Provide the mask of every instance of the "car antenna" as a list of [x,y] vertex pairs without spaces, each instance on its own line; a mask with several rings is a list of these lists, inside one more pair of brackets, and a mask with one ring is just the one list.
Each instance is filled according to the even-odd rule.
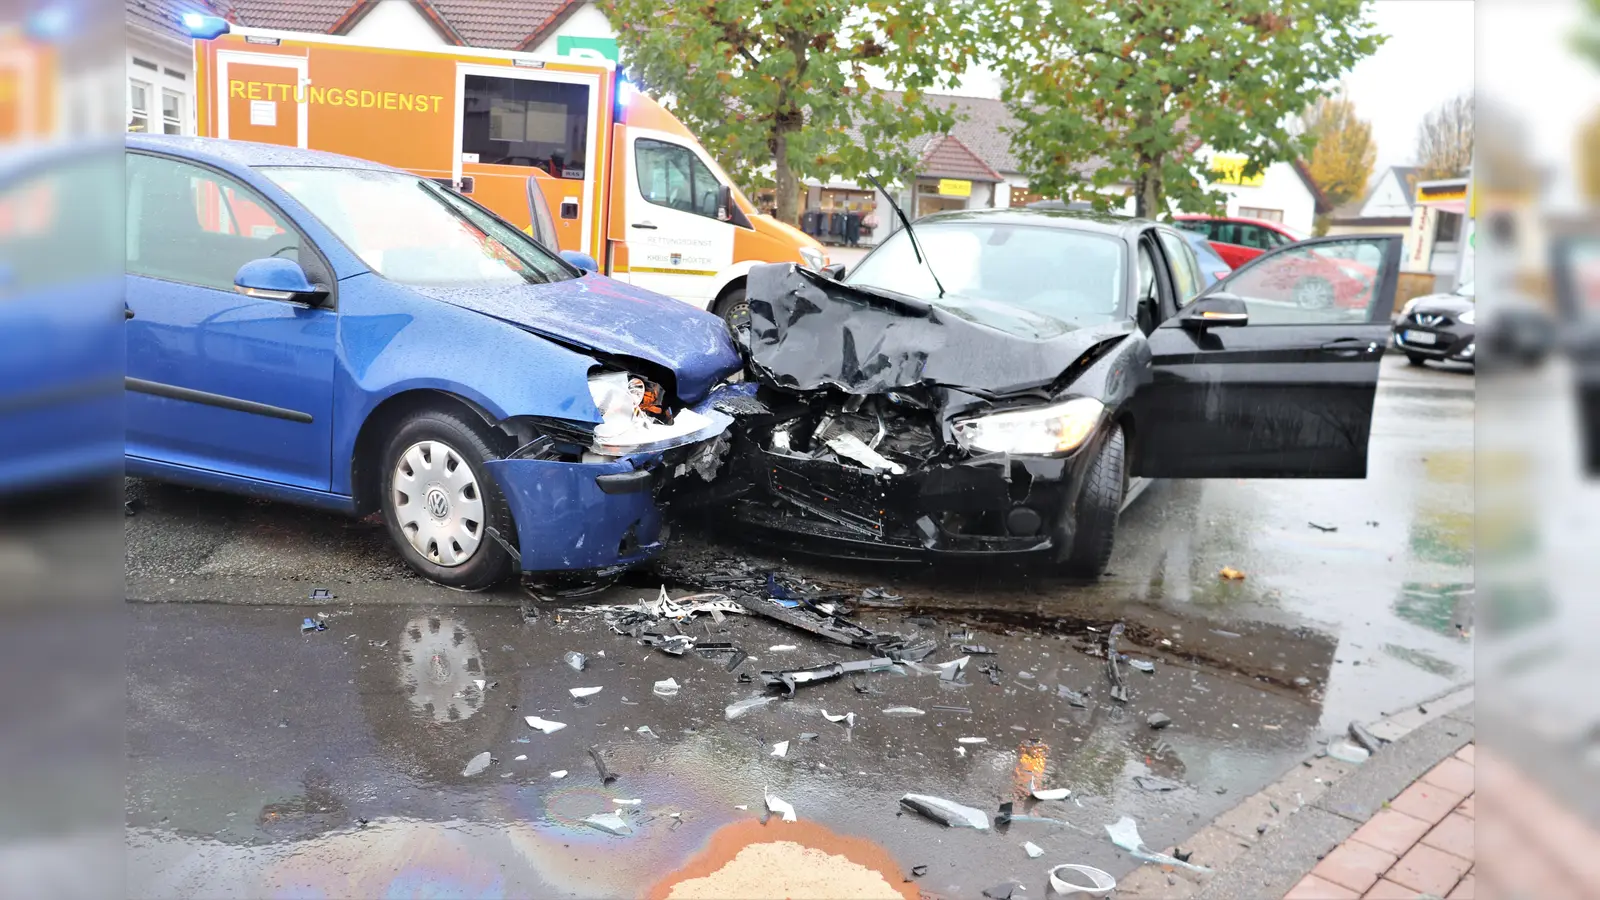
[[910,221],[890,194],[882,187],[874,176],[869,173],[865,177],[887,200],[905,228],[911,241],[914,252],[919,263],[925,266],[939,291],[938,297],[942,299],[945,295],[945,290],[937,277],[929,260],[922,253]]

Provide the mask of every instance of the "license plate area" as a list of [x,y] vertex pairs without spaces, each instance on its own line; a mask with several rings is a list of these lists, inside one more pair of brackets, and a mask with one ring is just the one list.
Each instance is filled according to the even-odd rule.
[[1407,343],[1420,345],[1435,345],[1438,341],[1438,336],[1430,332],[1411,330],[1405,331],[1405,340]]

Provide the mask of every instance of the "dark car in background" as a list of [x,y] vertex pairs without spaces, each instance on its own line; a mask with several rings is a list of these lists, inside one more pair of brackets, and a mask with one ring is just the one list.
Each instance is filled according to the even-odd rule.
[[1171,226],[1138,219],[1031,208],[935,213],[887,238],[842,280],[837,266],[820,273],[789,265],[756,266],[749,275],[750,325],[741,334],[753,404],[735,415],[734,445],[720,485],[734,496],[725,506],[744,534],[818,546],[824,552],[878,560],[926,556],[1039,559],[1076,574],[1096,577],[1109,559],[1118,515],[1141,479],[1159,477],[1364,477],[1375,385],[1399,271],[1400,238],[1372,235],[1320,239],[1300,246],[1373,267],[1363,306],[1307,308],[1278,290],[1305,261],[1283,250],[1263,255],[1207,290],[1188,242]]
[[1396,317],[1393,326],[1394,345],[1403,352],[1411,364],[1420,366],[1430,360],[1459,362],[1474,366],[1476,357],[1475,284],[1467,281],[1450,292],[1417,297],[1408,302]]

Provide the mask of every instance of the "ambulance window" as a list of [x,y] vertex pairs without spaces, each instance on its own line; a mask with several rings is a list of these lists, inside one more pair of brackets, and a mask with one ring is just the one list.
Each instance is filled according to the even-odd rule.
[[583,179],[586,171],[590,86],[506,77],[466,75],[462,116],[463,152],[477,155],[479,163],[537,168],[557,178]]
[[637,179],[640,194],[650,203],[713,218],[717,215],[717,199],[720,183],[703,162],[688,147],[649,139],[638,139],[635,146]]

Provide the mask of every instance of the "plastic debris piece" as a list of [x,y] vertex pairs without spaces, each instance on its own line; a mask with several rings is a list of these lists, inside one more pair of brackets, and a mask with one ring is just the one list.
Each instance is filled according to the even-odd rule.
[[334,599],[334,595],[330,588],[315,588],[311,590],[309,598],[312,601],[325,601]]
[[550,734],[567,727],[565,723],[561,723],[543,719],[537,716],[526,716],[525,721],[528,726],[540,731],[545,734]]
[[1314,522],[1308,522],[1308,525],[1312,528],[1325,533],[1336,532],[1338,531],[1337,526],[1333,526],[1321,524]]
[[1128,852],[1137,859],[1147,862],[1177,866],[1198,872],[1210,872],[1209,868],[1186,862],[1169,855],[1150,851],[1144,844],[1139,834],[1136,821],[1130,817],[1123,816],[1116,824],[1105,826],[1108,834],[1115,845]]
[[847,432],[826,440],[826,446],[839,456],[866,467],[869,471],[885,471],[895,475],[905,474],[905,467],[886,458],[854,435]]
[[781,816],[783,822],[797,822],[796,813],[792,805],[772,794],[764,786],[765,800],[766,806],[771,813]]
[[1039,858],[1044,854],[1044,850],[1031,842],[1024,842],[1022,846],[1029,858]]
[[887,588],[865,588],[856,602],[862,606],[878,608],[903,608],[905,604],[902,596],[891,593]]
[[1018,882],[1007,882],[984,890],[982,896],[991,900],[1012,900],[1013,896],[1020,886]]
[[[1087,865],[1071,864],[1063,864],[1049,870],[1049,881],[1053,892],[1063,895],[1082,893],[1094,896],[1106,895],[1115,889],[1117,884],[1116,879],[1107,872]],[[1073,878],[1070,881],[1056,873],[1065,873]]]
[[1172,724],[1172,719],[1163,713],[1158,712],[1150,715],[1147,719],[1147,723],[1150,728],[1157,730],[1164,729]]
[[613,835],[624,836],[631,834],[633,829],[617,812],[608,812],[587,817],[582,820],[585,824]]
[[959,746],[955,748],[958,756],[965,758],[967,751],[965,746]]
[[472,758],[462,772],[462,777],[471,777],[480,774],[488,768],[492,759],[490,751],[484,751]]
[[302,633],[306,633],[316,631],[324,631],[328,628],[325,623],[310,617],[303,618],[301,629]]
[[557,770],[549,773],[551,778],[558,779],[565,778],[568,774],[568,770]]
[[802,731],[800,734],[800,740],[805,741],[813,741],[822,736],[814,731]]
[[782,758],[786,757],[789,747],[790,742],[786,740],[774,744],[770,755],[774,757]]
[[1106,667],[1108,679],[1111,683],[1110,697],[1114,700],[1126,704],[1129,699],[1129,694],[1118,663],[1120,655],[1116,648],[1116,643],[1125,630],[1125,623],[1118,622],[1110,629],[1105,640]]
[[733,672],[744,662],[748,659],[748,654],[741,649],[736,648],[725,669],[728,672]]
[[911,874],[913,878],[924,876],[930,867],[927,865],[919,865],[912,867]]
[[885,657],[844,663],[833,663],[802,669],[775,671],[765,670],[760,673],[761,680],[768,688],[783,688],[787,696],[793,696],[798,686],[835,679],[846,674],[887,670],[894,662]]
[[725,718],[730,721],[739,718],[751,710],[761,707],[778,699],[776,696],[758,696],[735,702],[725,708]]
[[769,652],[786,652],[793,651],[798,649],[797,645],[782,644],[769,647]]
[[1218,573],[1220,577],[1226,580],[1244,580],[1246,576],[1244,573],[1234,568],[1225,566]]
[[638,727],[635,731],[636,734],[644,736],[654,740],[659,738],[650,726],[646,725]]
[[582,688],[575,688],[569,689],[569,693],[575,698],[585,698],[597,694],[604,689],[601,687],[584,687]]
[[822,714],[824,718],[833,723],[844,722],[848,728],[853,728],[855,717],[853,712],[840,715],[829,714],[826,710],[822,710]]
[[1352,721],[1349,725],[1347,730],[1351,739],[1370,754],[1378,752],[1383,742],[1357,721]]
[[908,793],[901,798],[900,804],[909,809],[948,827],[969,827],[984,832],[990,828],[987,814],[980,810],[962,805],[945,799],[932,796]]
[[1066,700],[1070,706],[1077,708],[1088,708],[1089,702],[1085,694],[1079,692],[1071,689],[1063,685],[1058,685],[1057,691],[1059,696]]
[[1156,664],[1147,659],[1131,659],[1127,661],[1129,668],[1137,669],[1147,675],[1156,670]]
[[935,711],[946,712],[963,713],[970,714],[973,710],[969,707],[942,705],[936,705],[931,708]]
[[515,756],[513,761],[526,761],[528,757],[524,754]]
[[666,654],[680,657],[695,647],[695,641],[693,637],[682,635],[661,636],[647,634],[644,639],[645,643]]
[[655,682],[653,689],[654,694],[661,697],[669,697],[676,696],[680,690],[680,685],[672,678]]
[[883,710],[883,715],[894,717],[910,717],[921,716],[926,713],[922,710],[914,707],[904,706],[896,706]]
[[962,680],[967,665],[970,661],[970,656],[964,656],[956,660],[936,665],[940,673],[941,680],[949,682],[957,682]]
[[1370,751],[1345,741],[1336,741],[1329,744],[1327,750],[1328,756],[1340,761],[1353,764],[1362,764],[1371,756]]
[[609,784],[619,777],[609,771],[601,755],[596,747],[591,746],[588,750],[588,752],[595,764],[600,778],[603,784]]
[[637,806],[643,803],[642,799],[621,799],[615,798],[611,801],[618,806]]
[[965,654],[976,655],[993,655],[997,652],[985,645],[971,644],[962,644],[959,649]]
[[1175,791],[1182,787],[1180,783],[1156,776],[1146,775],[1136,775],[1133,779],[1136,785],[1145,791],[1154,792],[1164,792]]
[[1053,789],[1035,789],[1031,790],[1031,795],[1036,799],[1045,801],[1054,800],[1063,800],[1070,796],[1071,790],[1064,788],[1055,788]]
[[564,662],[571,668],[576,671],[582,671],[585,669],[587,660],[584,654],[574,651],[569,651],[564,656]]
[[987,743],[987,737],[962,737],[957,739],[960,744],[982,744]]

